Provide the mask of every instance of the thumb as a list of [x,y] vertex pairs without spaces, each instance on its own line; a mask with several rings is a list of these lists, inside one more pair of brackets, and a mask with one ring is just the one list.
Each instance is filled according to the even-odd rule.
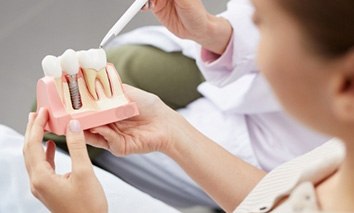
[[88,171],[92,170],[92,165],[90,160],[88,154],[86,146],[84,134],[81,128],[80,122],[77,120],[71,120],[68,125],[66,137],[68,149],[71,157],[72,163],[72,172],[74,173],[79,170],[80,172],[84,171]]

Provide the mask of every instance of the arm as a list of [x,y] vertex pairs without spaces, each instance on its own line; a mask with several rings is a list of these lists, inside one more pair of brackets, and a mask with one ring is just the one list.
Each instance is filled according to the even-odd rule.
[[198,43],[205,49],[215,54],[220,55],[224,52],[227,46],[230,41],[233,31],[233,29],[231,25],[228,20],[222,17],[218,17],[213,15],[209,15],[207,28],[206,30],[206,34],[207,36],[204,35],[199,38],[193,39]]
[[91,145],[107,149],[117,156],[123,156],[136,153],[144,153],[158,151],[165,153],[173,159],[223,207],[228,211],[233,210],[263,176],[264,172],[244,162],[230,154],[198,131],[193,127],[181,116],[176,112],[169,108],[159,99],[154,95],[145,92],[135,88],[125,85],[124,89],[129,98],[137,103],[140,111],[140,115],[130,119],[104,126],[95,128],[85,133],[87,141]]
[[191,177],[223,208],[227,212],[232,212],[265,174],[264,172],[253,166],[241,160],[228,152],[205,136],[193,127],[183,118],[179,117],[180,122],[179,126],[180,130],[174,138],[175,141],[171,143],[172,145],[165,149],[164,152],[178,163],[187,173]]
[[[226,11],[217,16],[208,13],[200,0],[173,0],[169,1],[157,0],[151,0],[153,6],[151,10],[160,22],[170,31],[178,37],[192,40],[200,44],[203,50],[208,51],[215,56],[213,60],[205,60],[199,56],[197,62],[200,69],[204,74],[206,79],[218,85],[225,85],[237,79],[247,73],[256,71],[255,58],[255,51],[258,39],[258,32],[252,21],[253,8],[249,0],[233,0],[229,1]],[[227,46],[230,46],[230,55],[223,57],[229,59],[225,65],[224,61],[219,63],[217,59],[225,53]]]

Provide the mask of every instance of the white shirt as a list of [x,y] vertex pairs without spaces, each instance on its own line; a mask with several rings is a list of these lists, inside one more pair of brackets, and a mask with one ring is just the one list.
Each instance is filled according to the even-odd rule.
[[[204,83],[200,87],[202,94],[219,105],[222,110],[244,114],[246,121],[250,138],[250,141],[260,166],[265,170],[269,171],[280,164],[309,151],[328,140],[329,139],[304,127],[296,121],[288,116],[282,109],[266,80],[263,77],[256,68],[255,61],[255,56],[258,39],[258,32],[253,23],[251,17],[253,13],[253,7],[248,0],[234,0],[229,2],[227,11],[221,14],[224,17],[229,20],[234,30],[233,38],[226,50],[221,57],[214,61],[210,62],[206,61],[202,54],[197,54],[197,62],[207,80],[213,84],[224,87],[220,89],[211,89],[214,87],[209,83]],[[227,103],[227,106],[222,108],[223,103]]]

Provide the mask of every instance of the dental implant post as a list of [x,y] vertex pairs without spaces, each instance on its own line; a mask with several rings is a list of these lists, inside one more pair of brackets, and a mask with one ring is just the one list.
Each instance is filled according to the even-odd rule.
[[68,83],[69,90],[70,94],[70,97],[73,109],[77,110],[81,108],[82,107],[82,103],[78,82],[78,74],[80,67],[77,55],[75,51],[71,49],[69,49],[65,51],[61,57],[61,64],[62,68],[66,73],[65,77]]
[[79,89],[77,78],[77,75],[66,75],[66,78],[68,82],[70,95],[71,100],[73,108],[76,109],[76,110],[81,108],[82,106],[81,98],[80,94]]

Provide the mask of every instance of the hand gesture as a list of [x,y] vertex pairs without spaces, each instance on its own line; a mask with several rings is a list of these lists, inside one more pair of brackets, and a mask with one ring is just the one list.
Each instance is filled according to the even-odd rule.
[[150,0],[149,3],[151,10],[160,22],[162,24],[174,34],[181,38],[193,40],[208,50],[218,54],[222,54],[226,48],[232,35],[232,28],[230,23],[226,19],[210,14],[205,8],[201,0]]
[[80,123],[77,121],[71,121],[67,131],[67,143],[72,162],[72,172],[65,175],[59,175],[55,173],[55,165],[54,161],[55,151],[55,143],[51,141],[47,143],[47,148],[45,152],[42,145],[44,129],[48,119],[48,114],[46,110],[41,109],[38,114],[34,113],[30,114],[25,137],[25,143],[23,151],[27,170],[29,175],[31,187],[33,195],[41,201],[52,212],[64,212],[68,213],[87,212],[108,212],[108,207],[104,192],[94,173],[92,165],[89,158],[85,144],[84,134],[80,129]]

